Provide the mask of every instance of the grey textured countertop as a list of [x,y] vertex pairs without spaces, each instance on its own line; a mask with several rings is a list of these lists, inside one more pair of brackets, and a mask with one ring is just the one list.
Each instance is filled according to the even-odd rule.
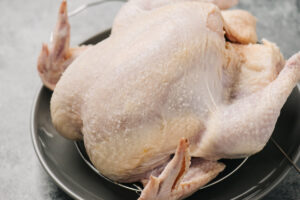
[[[71,199],[57,187],[41,166],[34,152],[29,133],[29,117],[34,96],[41,83],[36,71],[36,63],[42,42],[48,42],[50,33],[55,23],[60,0],[45,0],[41,1],[31,0],[24,1],[10,0],[0,0],[0,92],[0,167],[0,198],[8,200],[25,199],[37,199],[54,200]],[[278,44],[286,58],[300,49],[300,1],[292,0],[241,0],[240,7],[251,11],[259,20],[257,28],[260,39],[264,37]],[[76,44],[97,33],[110,27],[113,18],[122,4],[115,2],[93,8],[77,17],[71,18],[72,34],[72,44]],[[267,200],[271,199],[278,200],[293,200],[300,199],[300,182],[299,175],[292,169],[284,180],[263,199]],[[69,11],[88,1],[81,0],[69,0]]]

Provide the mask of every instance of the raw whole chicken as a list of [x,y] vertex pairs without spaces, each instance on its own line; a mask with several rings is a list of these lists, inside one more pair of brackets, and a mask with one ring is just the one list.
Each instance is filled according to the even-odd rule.
[[51,102],[51,116],[54,125],[61,135],[72,140],[83,140],[90,160],[101,173],[110,179],[121,182],[130,182],[141,181],[145,186],[139,200],[152,200],[181,199],[190,195],[218,175],[226,167],[217,160],[224,158],[240,158],[257,153],[264,147],[271,135],[282,106],[300,78],[300,53],[296,54],[286,62],[275,44],[263,39],[262,44],[257,44],[256,19],[248,12],[241,10],[224,10],[236,4],[237,0],[131,0],[122,7],[114,22],[110,37],[94,46],[69,48],[70,27],[68,21],[65,0],[61,5],[53,42],[50,48],[44,44],[38,62],[38,70],[45,85],[54,90]]

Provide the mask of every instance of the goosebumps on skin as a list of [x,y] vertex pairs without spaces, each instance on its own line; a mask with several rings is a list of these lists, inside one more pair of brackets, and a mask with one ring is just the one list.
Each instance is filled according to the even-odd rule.
[[[173,0],[132,0],[125,4],[115,19],[111,36],[98,44],[85,50],[76,58],[70,60],[69,37],[65,1],[62,5],[51,51],[45,45],[37,65],[43,82],[51,89],[55,88],[51,101],[51,115],[53,123],[62,136],[71,139],[83,139],[90,160],[101,173],[111,179],[122,182],[142,181],[145,185],[140,200],[180,199],[187,197],[214,178],[226,167],[216,160],[223,158],[237,158],[254,154],[261,150],[267,142],[273,130],[281,108],[292,90],[300,78],[300,54],[296,54],[285,63],[277,45],[265,40],[262,44],[252,44],[257,42],[255,19],[250,13],[241,10],[221,11],[216,5],[223,9],[234,5],[237,1]],[[60,75],[69,63],[70,65],[59,79]]]

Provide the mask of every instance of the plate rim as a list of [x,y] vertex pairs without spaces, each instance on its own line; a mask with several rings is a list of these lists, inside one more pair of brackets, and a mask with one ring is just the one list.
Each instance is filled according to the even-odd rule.
[[[83,198],[79,196],[74,192],[59,179],[52,171],[48,166],[48,165],[45,160],[43,154],[42,156],[41,150],[38,144],[38,135],[37,131],[35,127],[37,126],[35,118],[37,111],[37,106],[40,100],[42,90],[47,88],[41,84],[40,85],[34,97],[34,100],[32,105],[32,109],[30,115],[30,125],[31,139],[34,149],[39,161],[43,168],[46,172],[52,179],[55,183],[56,185],[73,198],[76,199],[80,200],[84,200]],[[100,198],[103,200],[105,199]]]

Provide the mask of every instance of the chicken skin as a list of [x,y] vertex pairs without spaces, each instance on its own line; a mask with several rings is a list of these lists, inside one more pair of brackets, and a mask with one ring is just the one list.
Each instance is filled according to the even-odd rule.
[[[258,152],[264,147],[271,135],[283,104],[300,78],[300,53],[296,54],[286,62],[276,45],[266,40],[261,44],[257,44],[256,27],[256,20],[249,12],[238,10],[220,11],[235,5],[238,1],[180,0],[131,0],[123,6],[115,19],[110,37],[94,46],[80,47],[80,55],[70,56],[69,39],[69,31],[66,10],[66,2],[62,2],[56,33],[60,32],[60,39],[53,41],[51,52],[44,45],[38,64],[41,77],[47,87],[54,90],[50,105],[53,124],[61,135],[72,140],[83,140],[90,160],[101,173],[110,179],[121,182],[130,182],[141,181],[145,187],[139,199],[144,200],[182,199],[192,194],[219,174],[226,167],[217,160],[224,158],[239,158],[252,155]],[[52,68],[54,68],[56,81],[52,81]],[[54,48],[60,44],[63,48],[59,52]]]

